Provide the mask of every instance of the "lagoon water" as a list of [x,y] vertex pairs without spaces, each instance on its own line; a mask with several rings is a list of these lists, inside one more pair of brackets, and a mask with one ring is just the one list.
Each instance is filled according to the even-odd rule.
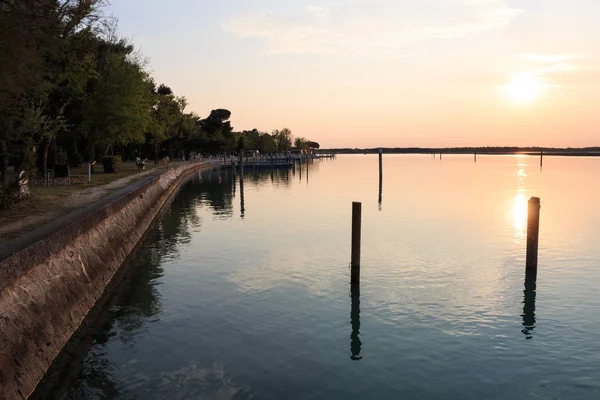
[[[202,173],[184,186],[109,287],[101,306],[94,310],[40,385],[34,397],[74,399],[600,399],[600,181],[600,158],[545,157],[542,170],[537,156],[481,156],[444,155],[442,160],[426,155],[384,155],[382,203],[378,204],[378,163],[376,155],[349,155],[315,162],[294,171],[254,172],[247,167],[243,185],[228,172]],[[525,244],[527,201],[532,195],[542,198],[538,279],[525,281]],[[351,291],[349,281],[351,201],[362,201],[362,262],[360,291]]]

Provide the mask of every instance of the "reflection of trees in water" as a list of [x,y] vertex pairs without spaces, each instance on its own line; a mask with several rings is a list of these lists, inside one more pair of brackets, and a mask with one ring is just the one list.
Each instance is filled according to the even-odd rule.
[[189,187],[195,198],[203,204],[209,206],[215,215],[226,217],[233,215],[233,192],[234,188],[233,175],[232,171],[218,171],[202,173],[199,177],[195,177]]
[[[74,399],[105,398],[136,398],[131,393],[124,393],[119,381],[125,367],[113,365],[106,346],[117,341],[135,347],[138,337],[149,329],[148,322],[156,319],[161,310],[161,296],[158,284],[164,274],[163,263],[168,259],[173,259],[178,253],[178,244],[190,242],[193,228],[201,227],[201,220],[197,213],[198,205],[207,205],[214,214],[227,217],[232,215],[236,181],[231,170],[198,174],[188,184],[184,185],[160,216],[152,225],[138,246],[119,270],[96,305],[55,361],[31,398],[36,399],[61,398]],[[289,186],[291,182],[291,171],[285,169],[273,170],[254,170],[247,168],[245,176],[246,185],[257,185],[268,184]],[[252,397],[243,390],[228,390],[217,392],[233,399]],[[135,372],[129,371],[140,383],[145,385],[149,377],[135,376]],[[216,375],[208,373],[207,378],[213,379]]]
[[51,367],[32,397],[42,399],[53,398],[85,399],[98,397],[107,398],[129,398],[120,392],[117,376],[118,371],[106,354],[106,345],[115,340],[134,346],[137,338],[149,329],[148,322],[156,318],[161,311],[160,294],[158,283],[164,272],[162,265],[165,259],[175,257],[178,243],[189,241],[191,237],[190,226],[200,226],[200,220],[196,212],[197,196],[194,185],[185,185],[164,212],[152,225],[138,246],[121,267],[98,302]]

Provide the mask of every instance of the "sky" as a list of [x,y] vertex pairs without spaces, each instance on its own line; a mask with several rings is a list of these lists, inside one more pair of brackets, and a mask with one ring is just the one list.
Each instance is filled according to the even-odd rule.
[[597,0],[220,0],[112,0],[106,11],[118,19],[121,35],[129,37],[148,60],[148,68],[157,82],[166,84],[189,101],[188,109],[205,118],[213,108],[226,108],[232,112],[231,122],[235,130],[257,129],[268,132],[286,127],[294,134],[319,142],[322,148],[347,147],[376,147],[529,146],[576,147],[600,145],[600,4]]

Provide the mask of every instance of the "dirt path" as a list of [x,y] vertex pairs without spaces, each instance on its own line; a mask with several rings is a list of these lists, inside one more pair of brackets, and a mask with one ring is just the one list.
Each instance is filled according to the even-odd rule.
[[[28,231],[35,229],[44,224],[60,217],[78,208],[91,203],[104,197],[111,193],[145,177],[162,172],[163,168],[155,168],[143,172],[117,179],[108,184],[75,191],[55,202],[48,202],[45,204],[26,203],[17,205],[10,210],[13,217],[9,220],[0,221],[0,244],[15,238]],[[13,218],[16,214],[19,218]]]
[[67,208],[77,208],[95,201],[103,197],[134,182],[153,174],[157,174],[163,171],[160,169],[151,169],[153,170],[144,171],[137,174],[117,179],[108,184],[100,186],[93,187],[75,192],[65,199],[64,203]]

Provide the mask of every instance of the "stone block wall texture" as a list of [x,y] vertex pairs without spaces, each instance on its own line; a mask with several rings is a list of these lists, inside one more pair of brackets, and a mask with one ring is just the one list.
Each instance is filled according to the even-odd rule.
[[0,251],[0,399],[23,399],[30,395],[53,361],[103,292],[106,286],[120,266],[142,236],[167,199],[175,192],[183,180],[197,170],[210,166],[190,163],[171,168],[159,175],[153,176],[73,213],[15,241]]

